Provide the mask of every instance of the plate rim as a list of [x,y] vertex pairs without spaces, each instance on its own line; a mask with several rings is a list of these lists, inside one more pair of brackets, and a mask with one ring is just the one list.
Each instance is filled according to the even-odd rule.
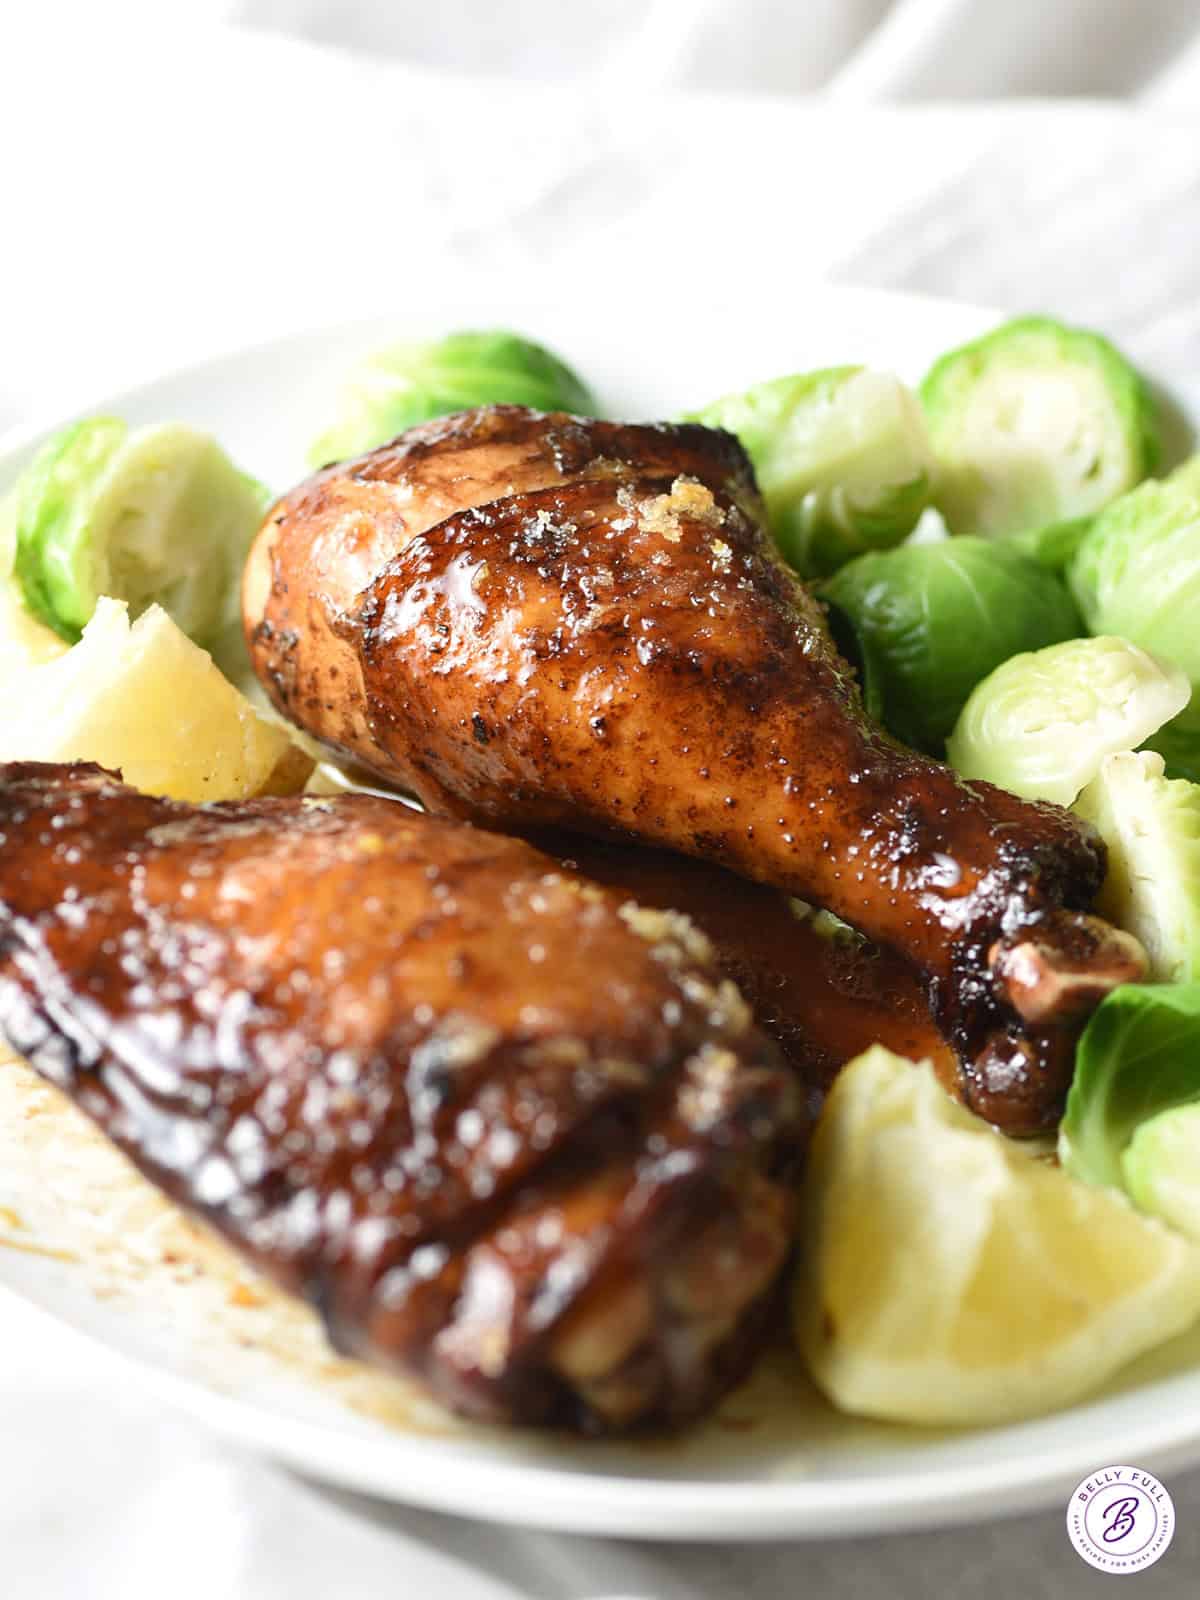
[[[128,373],[116,390],[92,384],[7,426],[0,434],[0,474],[7,469],[10,459],[52,432],[88,413],[136,401],[143,392],[164,383],[201,377],[235,360],[260,358],[281,347],[299,345],[312,340],[340,340],[388,324],[402,331],[404,314],[391,305],[380,305],[348,318],[317,317],[260,339],[224,341],[201,356],[159,369],[146,368]],[[875,287],[822,279],[802,285],[806,296],[870,305],[881,311],[907,309],[926,314],[946,312],[985,324],[1007,315],[1001,308],[924,292]],[[514,302],[567,307],[575,304],[575,297],[556,286],[549,290],[533,286],[504,297]],[[708,307],[739,306],[742,297],[731,292]],[[451,280],[453,287],[461,287],[459,280]],[[438,299],[448,292],[442,285]]]
[[[337,1450],[329,1454],[330,1430],[320,1421],[278,1414],[111,1344],[10,1283],[0,1281],[0,1306],[9,1297],[81,1340],[116,1375],[135,1376],[147,1391],[233,1443],[275,1460],[308,1481],[328,1484],[375,1501],[539,1531],[675,1542],[814,1540],[928,1530],[994,1522],[1063,1503],[1080,1480],[1111,1462],[1130,1461],[1163,1475],[1200,1464],[1200,1424],[1182,1422],[1188,1408],[1173,1408],[1117,1440],[1096,1434],[1038,1454],[1034,1472],[1017,1473],[1015,1459],[949,1467],[907,1476],[904,1498],[896,1498],[893,1475],[825,1482],[807,1476],[781,1482],[674,1479],[628,1473],[609,1475],[488,1455],[455,1454],[438,1473],[428,1473],[431,1440],[423,1436],[385,1433],[334,1435]],[[1163,1381],[1184,1385],[1200,1376],[1193,1370]]]

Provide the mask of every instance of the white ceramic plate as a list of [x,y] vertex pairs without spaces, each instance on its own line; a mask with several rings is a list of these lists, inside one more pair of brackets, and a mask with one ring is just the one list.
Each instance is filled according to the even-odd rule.
[[[221,1311],[228,1289],[197,1283],[168,1257],[144,1273],[123,1260],[112,1220],[84,1224],[73,1196],[86,1191],[92,1170],[69,1139],[31,1145],[21,1116],[0,1120],[0,1234],[26,1248],[0,1249],[0,1284],[105,1345],[136,1378],[219,1429],[318,1478],[396,1500],[479,1517],[579,1532],[682,1538],[818,1537],[987,1518],[1059,1500],[1092,1468],[1127,1460],[1159,1470],[1200,1459],[1200,1340],[1183,1341],[1142,1363],[1105,1396],[1057,1416],[1010,1428],[932,1434],[837,1417],[783,1364],[728,1404],[723,1418],[670,1445],[601,1444],[389,1423],[349,1402],[353,1386],[320,1371],[309,1343],[303,1364],[254,1338],[254,1306]],[[527,330],[558,348],[592,380],[610,411],[635,417],[667,415],[772,373],[858,359],[918,377],[935,354],[988,325],[988,315],[969,308],[906,297],[834,289],[803,293],[783,312],[747,301],[713,305],[700,327],[660,305],[624,307],[488,294],[422,303],[380,321],[305,334],[207,362],[80,408],[115,412],[137,423],[180,418],[213,429],[240,463],[280,488],[304,474],[304,447],[327,420],[337,384],[355,357],[398,335],[497,322]],[[0,488],[18,471],[45,430],[30,430],[0,449]],[[67,1252],[66,1261],[35,1253],[40,1246]]]

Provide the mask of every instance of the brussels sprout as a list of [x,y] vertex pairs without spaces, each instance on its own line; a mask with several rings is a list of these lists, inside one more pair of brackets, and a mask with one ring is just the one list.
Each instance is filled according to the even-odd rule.
[[1059,1133],[1059,1159],[1068,1172],[1088,1182],[1123,1188],[1127,1180],[1122,1161],[1138,1128],[1169,1109],[1200,1102],[1200,984],[1122,986],[1108,995],[1089,1020],[1078,1045],[1075,1071]]
[[179,423],[129,429],[122,420],[102,417],[82,421],[63,430],[44,445],[16,486],[17,513],[15,574],[30,611],[68,641],[77,641],[103,595],[125,600],[136,615],[153,602],[161,604],[189,636],[202,644],[212,639],[236,617],[242,564],[269,498],[263,486],[236,469],[211,437]]
[[520,404],[537,410],[596,415],[596,402],[580,378],[547,348],[514,333],[499,330],[455,332],[435,341],[400,343],[371,355],[351,376],[341,393],[339,418],[310,446],[309,460],[315,466],[365,453],[419,422],[486,404]]
[[1108,847],[1108,873],[1096,907],[1111,921],[1136,935],[1148,951],[1151,977],[1164,983],[1200,980],[1200,786],[1181,780],[1168,780],[1161,755],[1147,753],[1116,753],[1105,758],[1096,777],[1083,789],[1073,809],[1095,825]]
[[954,532],[1000,536],[1093,514],[1154,471],[1160,446],[1152,399],[1140,377],[1108,341],[1091,332],[1069,328],[1048,317],[1030,316],[1010,321],[988,334],[941,357],[920,387],[939,468],[937,502]]
[[1160,1219],[1194,1240],[1200,1241],[1200,1104],[1194,1103],[1163,1112],[1138,1127],[1120,1160],[1126,1191],[1139,1209]]
[[1180,664],[1193,686],[1193,704],[1154,736],[1147,746],[1163,755],[1170,776],[1200,781],[1200,675],[1200,633],[1192,619],[1200,600],[1200,460],[1198,456],[1161,482],[1146,483],[1118,501],[1094,521],[1069,565],[1068,579],[1089,628],[1096,632],[1116,632]]
[[20,668],[53,659],[69,648],[59,635],[29,613],[12,573],[16,541],[16,497],[10,493],[0,504],[0,680]]
[[1076,610],[1063,584],[1011,547],[965,537],[932,544],[911,544],[894,551],[864,555],[845,566],[821,587],[819,594],[835,608],[831,619],[839,642],[860,660],[868,709],[900,739],[931,754],[939,754],[974,686],[1012,655],[1070,638],[1081,630]]
[[1068,580],[1090,632],[1117,633],[1177,662],[1194,685],[1200,685],[1200,629],[1195,625],[1200,601],[1200,497],[1176,481],[1148,482],[1121,499],[1095,520],[1070,564]]
[[1007,542],[1047,570],[1060,575],[1065,573],[1095,518],[1079,517],[1049,524],[1044,527],[1011,535]]
[[893,376],[849,366],[778,379],[713,402],[689,418],[736,434],[753,462],[777,544],[787,560],[806,577],[826,576],[860,552],[894,547],[912,531],[929,501],[934,466],[921,410],[910,390]]
[[1193,689],[1192,699],[1184,710],[1144,743],[1143,748],[1158,753],[1165,760],[1167,778],[1184,779],[1192,783],[1200,783],[1200,695]]
[[1184,675],[1174,664],[1156,658],[1129,641],[1113,637],[1071,640],[1006,660],[972,692],[946,745],[949,762],[964,778],[989,781],[1027,799],[1045,799],[1069,806],[1096,776],[1106,755],[1134,749],[1186,705],[1191,692]]
[[16,494],[10,491],[0,502],[0,578],[7,580],[11,575],[16,549]]
[[1195,496],[1200,497],[1200,453],[1190,457],[1169,474],[1165,481],[1173,486],[1181,488]]

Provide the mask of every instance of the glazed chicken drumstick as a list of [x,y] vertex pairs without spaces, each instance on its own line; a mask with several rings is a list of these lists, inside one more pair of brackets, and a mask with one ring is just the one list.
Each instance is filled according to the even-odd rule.
[[526,844],[365,796],[269,799],[199,808],[140,795],[97,766],[0,766],[0,1032],[104,1129],[144,1173],[283,1285],[315,1305],[338,1348],[421,1378],[442,1401],[478,1417],[602,1430],[679,1421],[707,1406],[743,1369],[763,1328],[790,1237],[786,1176],[804,1131],[795,1080],[686,918],[643,909],[562,869]]
[[[567,835],[537,835],[537,847],[592,881],[618,888],[642,906],[682,911],[708,939],[720,966],[746,999],[761,1030],[776,1042],[794,1073],[814,1119],[837,1073],[849,1060],[878,1043],[913,1061],[929,1060],[947,1091],[961,1098],[962,1082],[957,1060],[937,1029],[916,974],[898,957],[842,930],[832,934],[786,895],[709,865],[674,853]],[[1003,1107],[1005,1131],[1027,1134],[1046,1125],[1062,1085],[1045,1085],[1046,1093],[1024,1102],[1012,1097]]]
[[417,795],[429,809],[516,831],[548,826],[633,838],[707,859],[826,907],[923,972],[936,1017],[964,1063],[966,1099],[989,1114],[1045,1078],[1062,1079],[1070,1053],[1070,1024],[1115,984],[1143,972],[1140,947],[1087,913],[1103,875],[1103,848],[1090,829],[1056,806],[1028,803],[899,747],[866,718],[852,674],[835,652],[818,605],[772,551],[748,460],[733,436],[693,425],[629,426],[493,406],[420,426],[364,457],[320,472],[273,507],[250,556],[243,589],[246,629],[257,672],[280,710],[333,748]]

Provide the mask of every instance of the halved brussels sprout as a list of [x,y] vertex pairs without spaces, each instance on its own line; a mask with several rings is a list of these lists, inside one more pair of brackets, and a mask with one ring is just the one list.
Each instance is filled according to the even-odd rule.
[[937,756],[974,687],[1008,657],[1072,637],[1081,630],[1077,612],[1063,584],[1010,546],[964,537],[931,544],[912,544],[889,552],[863,555],[845,566],[818,590],[831,607],[835,635],[848,653],[859,658],[868,709],[902,741]]
[[1090,632],[1117,633],[1178,663],[1194,685],[1200,685],[1200,630],[1195,621],[1200,612],[1200,492],[1192,493],[1184,483],[1168,480],[1146,483],[1125,496],[1099,516],[1084,537],[1070,565],[1068,580]]
[[460,331],[432,341],[398,343],[365,359],[342,388],[338,419],[310,446],[309,461],[316,466],[362,454],[422,421],[487,404],[518,404],[542,411],[563,411],[580,415],[596,415],[596,401],[576,373],[544,346],[510,331]]
[[1106,755],[1134,749],[1186,705],[1191,691],[1182,670],[1120,637],[1074,639],[1014,657],[997,667],[971,694],[947,743],[948,761],[964,778],[989,781],[1027,799],[1045,799],[1069,806],[1097,774]]
[[1121,1165],[1127,1193],[1139,1209],[1158,1218],[1191,1238],[1200,1242],[1200,1104],[1192,1103],[1165,1111],[1138,1126],[1122,1156]]
[[1068,570],[1068,579],[1090,631],[1118,633],[1178,663],[1190,678],[1194,703],[1151,739],[1149,747],[1164,755],[1170,776],[1200,779],[1200,658],[1200,631],[1193,621],[1200,606],[1200,473],[1194,460],[1164,481],[1146,483],[1123,497],[1099,516],[1082,540]]
[[1162,756],[1149,752],[1107,755],[1096,777],[1083,789],[1073,809],[1095,825],[1108,847],[1108,872],[1096,906],[1110,921],[1136,935],[1149,953],[1151,977],[1161,982],[1182,982],[1200,979],[1200,785],[1166,778]]
[[1192,698],[1187,707],[1144,743],[1143,748],[1158,753],[1165,760],[1166,776],[1200,784],[1200,694],[1193,688]]
[[16,540],[16,497],[10,493],[0,504],[0,680],[23,667],[53,659],[65,652],[68,647],[61,637],[29,612],[12,574]]
[[1088,1182],[1120,1188],[1127,1186],[1123,1160],[1138,1127],[1179,1106],[1200,1102],[1200,984],[1124,986],[1111,992],[1091,1016],[1077,1047],[1076,1068],[1059,1131],[1059,1159],[1068,1172]]
[[187,635],[202,644],[213,640],[237,615],[242,565],[269,498],[263,486],[237,469],[210,436],[180,423],[130,429],[118,418],[98,417],[75,423],[47,441],[18,482],[15,573],[29,610],[69,642],[77,641],[103,595],[127,601],[135,615],[152,603],[161,603]]
[[735,433],[752,459],[777,544],[788,562],[805,577],[825,576],[861,552],[894,547],[912,531],[929,502],[934,464],[920,407],[911,391],[893,375],[847,366],[777,379],[717,400],[688,418]]
[[1153,472],[1161,450],[1152,399],[1140,376],[1105,338],[1038,315],[1011,320],[988,334],[943,356],[930,371],[920,389],[939,466],[937,502],[953,532],[1001,536],[1095,513]]

